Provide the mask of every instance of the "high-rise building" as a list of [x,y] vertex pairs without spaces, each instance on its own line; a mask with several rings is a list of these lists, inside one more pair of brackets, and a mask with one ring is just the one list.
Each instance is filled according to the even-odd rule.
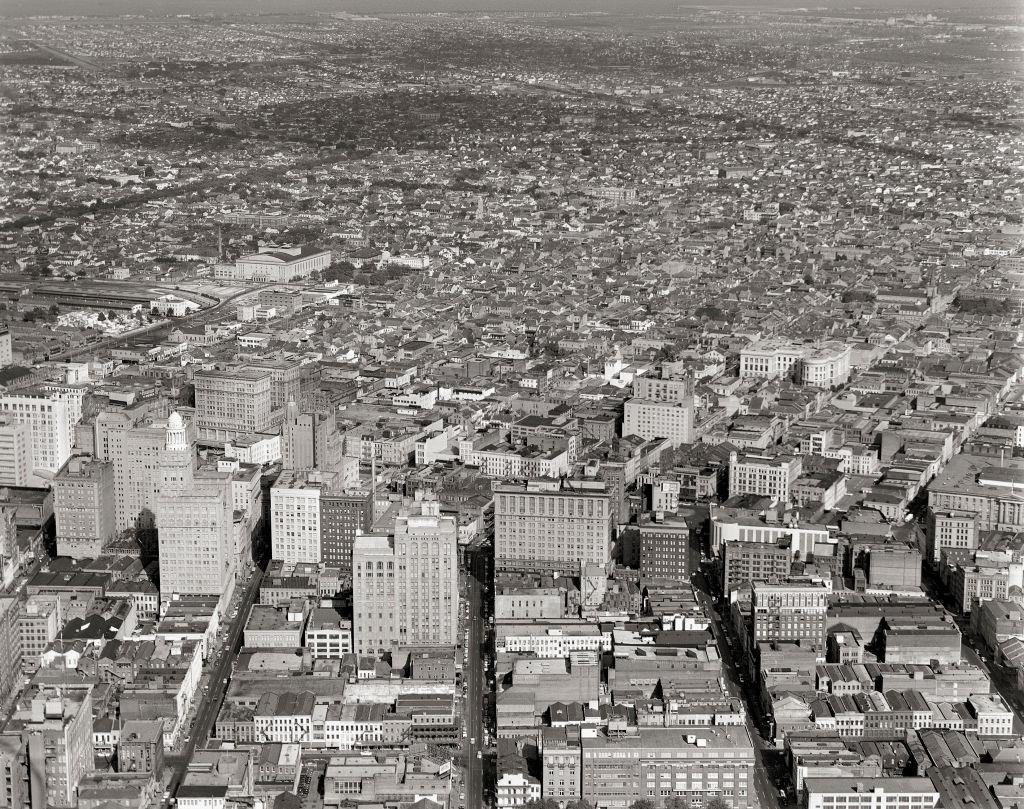
[[608,565],[611,553],[612,512],[609,495],[601,482],[532,480],[525,483],[501,484],[494,486],[495,520],[495,567],[501,569],[550,573],[556,571],[577,576],[583,564]]
[[927,559],[936,566],[941,560],[943,549],[973,549],[978,547],[980,518],[976,511],[935,511],[928,509],[926,533],[928,554]]
[[86,689],[64,690],[44,690],[32,699],[32,717],[22,730],[22,740],[26,747],[29,769],[29,792],[32,809],[56,809],[78,807],[78,786],[84,775],[92,771],[92,687]]
[[114,502],[115,532],[130,529],[155,530],[156,501],[160,490],[160,477],[158,473],[159,456],[166,442],[166,421],[158,421],[147,424],[134,425],[131,421],[108,421],[97,419],[97,437],[103,439],[96,446],[98,459],[101,448],[112,463],[114,478]]
[[20,809],[25,806],[30,806],[28,795],[28,782],[26,753],[19,735],[0,735],[0,784],[3,788],[0,792],[0,807],[7,809]]
[[300,400],[304,367],[296,357],[277,359],[257,359],[248,363],[248,367],[260,371],[268,371],[271,376],[271,409],[275,411],[279,410],[291,402]]
[[4,326],[0,328],[0,367],[4,367],[13,363],[13,347],[12,336],[9,327]]
[[167,421],[164,450],[159,454],[160,493],[157,499],[156,521],[158,526],[161,593],[223,595],[233,580],[236,564],[234,539],[233,502],[229,476],[217,475],[202,477],[196,475],[195,445],[189,439],[187,429],[179,414],[173,413]]
[[726,542],[723,546],[723,592],[728,593],[731,589],[753,581],[779,581],[789,576],[793,561],[792,540],[788,537],[782,537],[773,542]]
[[37,594],[29,597],[21,607],[18,619],[18,628],[21,652],[21,669],[26,674],[33,674],[39,667],[41,655],[55,638],[61,625],[60,604],[57,596]]
[[352,551],[356,534],[367,533],[371,530],[373,521],[373,492],[368,488],[344,491],[336,493],[323,492],[320,501],[320,560],[326,565],[339,568],[343,580],[350,580],[352,571]]
[[282,429],[282,464],[285,469],[301,471],[316,469],[334,471],[341,462],[343,440],[333,416],[321,414],[301,412],[295,402],[291,401],[287,404]]
[[828,603],[829,587],[821,582],[808,581],[777,583],[753,581],[752,606],[754,639],[756,643],[767,641],[785,641],[798,642],[818,649],[823,658],[825,653],[825,628]]
[[622,432],[623,436],[635,435],[645,439],[667,438],[673,447],[694,442],[696,436],[695,429],[695,409],[692,396],[679,401],[633,398],[625,402]]
[[634,378],[633,383],[633,393],[636,398],[659,402],[688,403],[692,400],[694,392],[694,382],[692,378],[660,378],[641,375]]
[[77,791],[82,777],[93,770],[92,688],[83,689],[42,691],[31,701],[31,717],[22,728],[22,741],[25,746],[28,765],[30,805],[31,809],[71,809],[78,806]]
[[271,427],[271,398],[272,374],[266,370],[233,366],[229,368],[196,371],[194,377],[197,426],[202,437],[211,439],[228,440],[240,434],[263,432]]
[[67,403],[45,392],[38,391],[22,391],[0,395],[0,413],[11,420],[28,425],[31,429],[32,445],[32,457],[35,469],[55,474],[71,456],[72,432]]
[[20,600],[14,596],[0,596],[0,704],[5,704],[19,686],[21,675],[21,636],[19,624]]
[[640,571],[642,579],[669,579],[681,582],[689,582],[690,566],[689,562],[691,529],[689,524],[683,517],[654,513],[653,519],[642,516],[638,526],[641,549],[640,554]]
[[729,476],[729,496],[748,494],[768,497],[787,504],[790,500],[793,484],[800,476],[802,469],[802,460],[799,456],[781,455],[772,457],[752,454],[742,455],[733,452],[730,457]]
[[54,510],[58,554],[79,558],[99,556],[105,543],[114,536],[115,529],[114,464],[88,457],[73,456],[53,479]]
[[327,479],[318,473],[284,470],[272,487],[270,508],[272,551],[273,558],[291,564],[298,562],[308,562],[317,563],[321,561],[321,497],[324,490],[329,488]]
[[0,485],[25,486],[29,484],[34,467],[32,451],[32,434],[29,424],[5,418],[0,421]]
[[420,500],[397,516],[394,536],[362,535],[355,537],[353,556],[353,628],[356,652],[360,654],[380,654],[397,646],[450,646],[456,643],[458,624],[458,555],[457,526],[454,518],[441,516],[437,501]]

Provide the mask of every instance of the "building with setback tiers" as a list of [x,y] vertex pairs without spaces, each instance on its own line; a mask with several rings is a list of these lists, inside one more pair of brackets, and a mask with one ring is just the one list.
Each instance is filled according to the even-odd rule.
[[420,500],[397,516],[393,537],[364,535],[356,537],[353,552],[353,627],[356,652],[360,654],[378,654],[388,651],[394,646],[453,646],[457,641],[459,594],[458,589],[458,551],[457,526],[453,517],[441,516],[437,501]]
[[195,447],[179,414],[174,412],[167,421],[165,446],[159,457],[161,487],[157,502],[160,584],[162,593],[222,595],[233,582],[235,569],[233,505],[230,478],[225,476],[197,477]]

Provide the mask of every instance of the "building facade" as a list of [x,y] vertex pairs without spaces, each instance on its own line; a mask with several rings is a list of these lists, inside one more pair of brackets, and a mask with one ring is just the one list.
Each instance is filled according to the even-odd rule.
[[94,557],[100,554],[105,543],[112,538],[115,530],[114,464],[88,457],[75,456],[70,459],[53,480],[54,508],[58,554],[78,558]]

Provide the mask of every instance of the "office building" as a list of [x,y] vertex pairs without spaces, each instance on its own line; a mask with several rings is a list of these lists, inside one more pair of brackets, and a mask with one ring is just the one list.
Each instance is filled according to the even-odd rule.
[[457,527],[454,518],[441,516],[437,501],[421,500],[401,512],[396,519],[394,537],[366,535],[356,536],[353,555],[353,628],[357,654],[378,654],[390,650],[392,646],[453,646],[457,641],[458,617],[458,552]]
[[232,493],[229,480],[224,476],[197,477],[195,446],[179,413],[173,413],[167,420],[164,449],[159,455],[160,493],[157,498],[156,519],[158,528],[160,585],[162,594],[199,594],[220,596],[230,587],[236,568]]
[[816,582],[773,583],[754,581],[752,596],[753,625],[755,642],[775,641],[793,641],[820,650],[821,656],[825,654],[825,628],[829,589],[825,584]]
[[0,596],[0,704],[4,704],[20,686],[22,658],[21,635],[19,623],[20,601],[17,596]]
[[78,805],[77,791],[82,778],[93,769],[92,687],[84,690],[43,690],[31,701],[31,716],[22,729],[22,741],[25,746],[28,767],[30,804],[31,809],[72,809]]
[[155,531],[156,503],[160,491],[159,456],[166,443],[166,419],[151,423],[135,425],[130,422],[103,424],[103,450],[113,466],[115,532],[129,529]]
[[27,675],[31,675],[40,667],[40,657],[57,635],[61,625],[61,615],[60,606],[57,596],[37,594],[29,597],[21,607],[17,620],[22,671]]
[[237,366],[226,368],[197,371],[193,378],[195,389],[196,423],[202,437],[215,440],[229,440],[240,434],[264,432],[271,427],[271,375],[269,371]]
[[12,421],[27,425],[31,431],[31,453],[35,469],[52,474],[57,472],[71,455],[72,433],[67,404],[43,391],[22,391],[0,395],[0,414]]
[[320,502],[320,561],[327,565],[338,568],[342,579],[346,581],[351,580],[352,566],[352,550],[355,537],[359,533],[369,533],[373,522],[373,492],[369,489],[354,489],[337,493],[322,492]]
[[9,327],[4,326],[0,328],[0,367],[4,367],[13,364],[13,347],[12,336]]
[[727,593],[733,588],[755,581],[780,581],[789,576],[792,565],[793,557],[790,537],[783,537],[773,542],[726,542],[723,547],[723,592]]
[[781,455],[772,457],[761,455],[732,453],[730,457],[729,476],[729,497],[746,494],[764,496],[787,504],[791,498],[793,485],[800,476],[802,469],[802,460],[799,456]]
[[841,806],[847,809],[934,809],[939,800],[939,794],[931,780],[923,777],[875,778],[854,776],[856,777],[806,777],[803,783],[807,809],[836,809]]
[[691,528],[685,518],[655,512],[651,517],[642,516],[638,525],[640,544],[640,575],[642,579],[668,579],[681,582],[688,582],[690,573]]
[[287,564],[302,562],[321,562],[321,494],[328,486],[325,478],[314,472],[303,472],[284,470],[271,489],[271,534],[273,558],[281,560]]
[[638,399],[656,402],[662,402],[682,404],[688,404],[692,402],[694,387],[693,379],[689,378],[683,379],[659,378],[643,375],[633,378],[633,395]]
[[104,544],[115,535],[114,467],[112,463],[85,456],[73,456],[53,479],[54,512],[56,525],[57,554],[77,558],[95,557],[101,554]]
[[926,535],[928,552],[927,557],[931,564],[936,565],[941,561],[943,549],[949,548],[960,549],[973,549],[978,547],[980,518],[976,511],[950,511],[944,510],[934,511],[929,509],[927,516]]
[[928,486],[928,506],[932,513],[951,512],[976,515],[978,530],[1018,531],[1024,529],[1024,501],[1019,493],[1024,479],[1024,459],[1008,458],[1001,464],[999,458],[962,454],[952,457],[943,469]]
[[34,467],[32,451],[32,436],[31,427],[26,423],[4,417],[0,422],[0,485],[19,486],[29,486]]
[[660,806],[669,797],[683,798],[689,806],[699,809],[715,798],[736,809],[758,806],[754,788],[755,760],[753,745],[746,727],[740,726],[666,728],[643,727],[635,735],[611,736],[599,733],[576,736],[562,728],[545,729],[542,748],[544,798],[564,802],[581,798],[602,809],[625,809],[641,798]]
[[293,400],[286,405],[284,419],[282,426],[282,464],[285,469],[300,471],[318,469],[328,471],[336,470],[341,461],[342,449],[342,437],[337,428],[335,419],[331,416],[317,413],[302,413]]
[[582,565],[591,564],[607,566],[611,555],[612,514],[609,495],[602,482],[588,482],[533,480],[520,484],[499,484],[494,486],[495,564],[497,569],[544,573],[559,572],[578,575]]
[[311,610],[305,632],[305,646],[315,659],[341,659],[344,655],[353,652],[353,623],[333,607],[321,607]]
[[673,448],[683,444],[692,443],[695,439],[695,411],[692,396],[681,402],[633,398],[625,402],[622,433],[624,437],[634,435],[646,439],[667,438]]

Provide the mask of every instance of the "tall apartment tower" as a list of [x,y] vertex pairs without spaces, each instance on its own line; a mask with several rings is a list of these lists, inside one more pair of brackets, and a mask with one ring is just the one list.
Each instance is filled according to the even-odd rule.
[[32,433],[29,425],[6,417],[0,424],[0,485],[27,486],[32,476],[34,465],[32,451]]
[[112,463],[74,455],[53,479],[53,492],[58,554],[78,558],[95,557],[101,553],[104,544],[114,536],[115,528],[114,470]]
[[20,391],[0,396],[0,413],[11,420],[28,425],[31,429],[33,461],[36,469],[50,473],[56,473],[71,455],[72,431],[67,404],[43,391]]
[[337,429],[336,422],[333,416],[315,413],[305,413],[292,401],[287,404],[282,429],[282,468],[303,471],[315,469],[326,470],[335,470],[341,462],[342,448],[342,437]]
[[197,371],[194,375],[197,426],[202,437],[218,440],[229,440],[240,434],[266,431],[271,425],[271,393],[272,379],[270,371],[236,366],[229,368]]
[[457,527],[454,518],[441,516],[437,501],[418,501],[397,517],[394,536],[362,535],[355,537],[353,553],[353,628],[356,653],[361,654],[378,654],[388,651],[394,646],[450,646],[456,643],[458,614],[458,572]]
[[229,479],[222,477],[196,477],[195,446],[180,415],[175,412],[168,419],[165,434],[165,445],[159,456],[160,492],[157,498],[156,523],[158,527],[159,565],[162,593],[221,595],[227,590],[233,578],[235,569],[234,546],[233,498]]
[[93,769],[92,694],[91,686],[88,690],[43,691],[31,701],[31,717],[22,730],[22,741],[25,746],[29,775],[30,809],[71,809],[78,806],[77,791],[82,778]]

